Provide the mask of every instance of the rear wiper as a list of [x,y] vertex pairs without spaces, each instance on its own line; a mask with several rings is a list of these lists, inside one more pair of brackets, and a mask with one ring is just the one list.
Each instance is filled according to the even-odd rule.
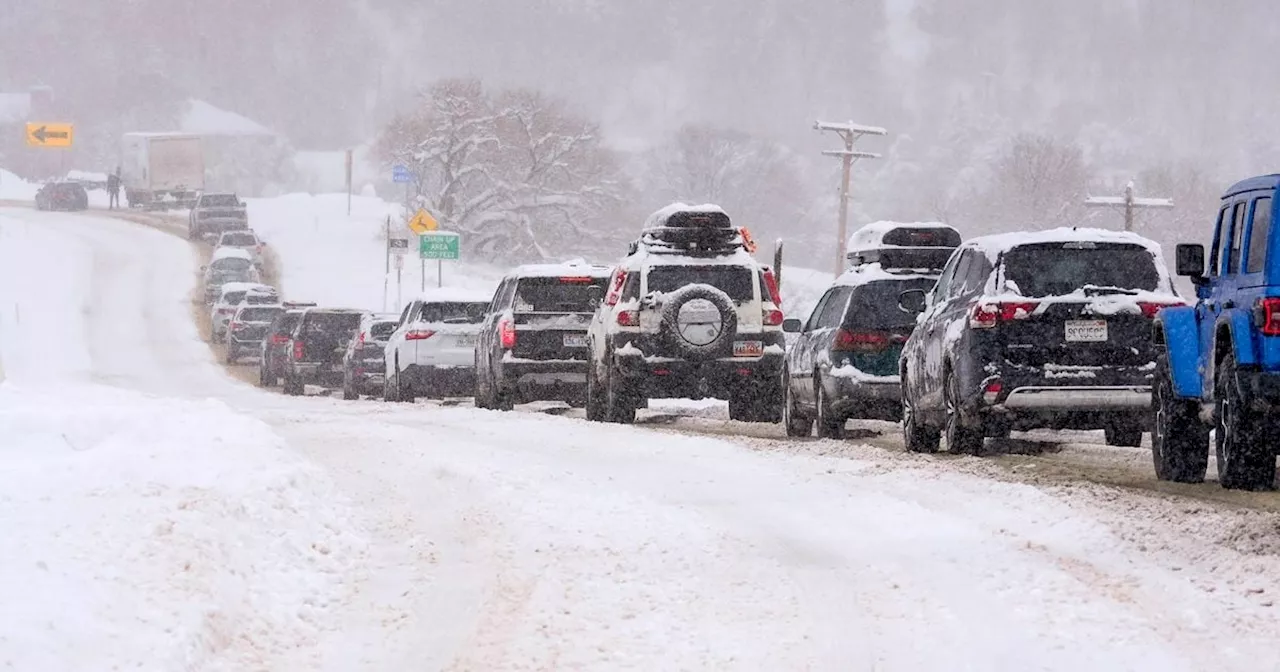
[[1139,290],[1110,286],[1084,285],[1082,289],[1086,295],[1091,297],[1105,295],[1113,295],[1118,294],[1136,296],[1139,292]]

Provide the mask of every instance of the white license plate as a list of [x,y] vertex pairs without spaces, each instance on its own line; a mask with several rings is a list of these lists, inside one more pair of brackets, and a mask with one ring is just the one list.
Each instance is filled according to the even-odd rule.
[[733,348],[733,356],[738,357],[758,357],[763,355],[763,341],[735,341]]
[[1106,342],[1108,338],[1108,326],[1106,320],[1075,320],[1065,322],[1065,341],[1070,342]]
[[474,347],[477,341],[476,336],[471,334],[461,334],[456,337],[457,343],[460,347]]
[[583,348],[587,346],[587,340],[585,335],[577,334],[565,334],[563,337],[563,343],[564,347],[568,347]]

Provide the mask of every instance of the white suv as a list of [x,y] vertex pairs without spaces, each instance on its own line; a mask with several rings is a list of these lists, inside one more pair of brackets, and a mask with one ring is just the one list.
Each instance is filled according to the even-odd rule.
[[237,282],[230,282],[223,285],[219,296],[211,308],[210,315],[211,329],[210,340],[215,343],[224,340],[228,324],[241,303],[260,305],[279,303],[279,295],[273,287],[259,283]]
[[742,234],[719,207],[675,204],[651,215],[629,255],[619,263],[589,329],[590,365],[587,380],[587,415],[590,420],[628,423],[634,421],[636,410],[652,398],[728,399],[731,419],[755,422],[780,422],[784,396],[781,381],[785,352],[781,302],[772,270],[753,259]]
[[475,385],[474,355],[477,338],[492,297],[491,293],[445,288],[430,292],[405,306],[385,348],[384,400],[413,402],[418,397],[471,396]]

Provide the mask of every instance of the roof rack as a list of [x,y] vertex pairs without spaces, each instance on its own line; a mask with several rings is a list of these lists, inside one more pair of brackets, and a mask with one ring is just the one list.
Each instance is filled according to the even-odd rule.
[[632,244],[632,254],[642,247],[654,254],[675,254],[699,256],[715,256],[732,254],[746,248],[746,242],[741,233],[722,210],[708,206],[686,206],[675,204],[657,212],[647,221],[639,239]]

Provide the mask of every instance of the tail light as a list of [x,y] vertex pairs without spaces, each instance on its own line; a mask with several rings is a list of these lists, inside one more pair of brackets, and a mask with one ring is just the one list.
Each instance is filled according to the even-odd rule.
[[503,349],[512,349],[516,346],[517,336],[513,323],[509,320],[504,320],[500,321],[499,328],[500,342]]
[[273,334],[270,339],[271,344],[276,345],[283,345],[289,343],[289,336],[282,334]]
[[304,358],[305,354],[305,345],[303,341],[299,340],[295,340],[293,343],[293,359],[300,360]]
[[984,387],[984,401],[989,404],[994,404],[1003,390],[1002,380],[996,379],[988,382]]
[[1030,318],[1038,307],[1036,302],[1001,302],[997,303],[975,303],[970,314],[969,323],[970,328],[982,329],[993,328],[1002,321],[1024,320]]
[[784,319],[783,311],[776,309],[768,309],[763,311],[763,320],[764,326],[776,327],[781,325]]
[[624,310],[617,313],[616,321],[619,326],[626,327],[632,327],[639,326],[639,310]]
[[363,347],[366,338],[366,334],[362,331],[358,335],[356,342],[356,347]]
[[1185,305],[1179,302],[1171,303],[1139,302],[1138,305],[1143,315],[1147,318],[1154,318],[1161,309],[1172,306]]
[[864,332],[841,329],[837,332],[833,350],[845,352],[878,352],[887,349],[892,341],[889,334],[877,332]]
[[405,338],[407,340],[426,340],[434,336],[436,332],[432,330],[418,329],[406,331]]
[[771,300],[775,305],[781,307],[782,303],[775,273],[770,269],[764,271],[763,275],[768,293]]
[[593,278],[589,276],[565,276],[558,279],[563,284],[589,284],[592,282]]
[[233,331],[239,331],[246,327],[247,325],[237,322],[232,322],[230,325],[230,329]]
[[1253,311],[1254,322],[1264,336],[1280,336],[1280,297],[1267,297],[1256,300]]

